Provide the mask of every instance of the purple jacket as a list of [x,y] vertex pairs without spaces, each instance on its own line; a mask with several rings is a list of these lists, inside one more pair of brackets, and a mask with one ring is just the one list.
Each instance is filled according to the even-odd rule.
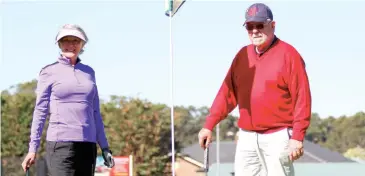
[[40,72],[36,91],[37,97],[34,111],[30,137],[29,152],[37,152],[42,134],[42,132],[48,113],[50,113],[49,125],[47,131],[46,141],[85,141],[98,143],[101,148],[109,147],[104,130],[104,125],[101,117],[98,92],[95,80],[95,71],[89,66],[82,64],[79,59],[75,66],[71,66],[69,59],[59,57],[58,61],[43,68]]

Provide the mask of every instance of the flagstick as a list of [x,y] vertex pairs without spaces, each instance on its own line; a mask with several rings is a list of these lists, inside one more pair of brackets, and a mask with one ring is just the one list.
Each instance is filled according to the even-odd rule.
[[175,157],[174,134],[174,104],[173,79],[174,72],[173,71],[173,53],[172,34],[172,10],[170,10],[170,16],[169,14],[170,22],[170,88],[171,106],[170,104],[171,112],[171,135],[172,159],[172,176],[175,176]]
[[216,135],[217,140],[216,145],[217,145],[216,148],[217,149],[216,153],[217,159],[216,157],[217,167],[217,171],[216,175],[219,176],[219,172],[220,160],[220,126],[218,122],[217,126]]

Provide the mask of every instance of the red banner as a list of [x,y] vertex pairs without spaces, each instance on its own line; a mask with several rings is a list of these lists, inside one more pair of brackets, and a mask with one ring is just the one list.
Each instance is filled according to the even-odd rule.
[[131,160],[131,156],[115,156],[114,159],[115,165],[111,170],[110,169],[109,176],[132,176],[132,170],[130,168],[132,162]]

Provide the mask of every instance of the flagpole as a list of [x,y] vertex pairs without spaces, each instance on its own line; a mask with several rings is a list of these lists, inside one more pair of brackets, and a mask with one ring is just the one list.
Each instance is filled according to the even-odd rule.
[[216,145],[216,153],[217,159],[216,157],[217,166],[217,170],[216,175],[219,176],[219,172],[220,160],[220,126],[218,122],[217,126],[216,135],[217,140]]
[[175,143],[174,136],[174,100],[173,81],[174,72],[173,65],[174,67],[173,60],[173,51],[172,32],[172,11],[171,9],[169,13],[170,29],[170,88],[171,106],[170,104],[171,112],[171,136],[172,160],[172,176],[175,176],[175,148],[174,141]]

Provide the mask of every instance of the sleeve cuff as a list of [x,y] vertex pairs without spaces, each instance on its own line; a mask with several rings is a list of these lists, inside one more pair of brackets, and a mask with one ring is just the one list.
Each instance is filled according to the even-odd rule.
[[293,131],[293,134],[291,138],[292,139],[299,141],[303,141],[305,137],[305,133],[298,131]]
[[31,153],[36,153],[38,148],[35,146],[30,146],[28,152]]
[[108,142],[106,141],[102,141],[104,142],[100,142],[99,145],[101,149],[108,148],[109,148]]
[[206,119],[205,123],[203,127],[212,131],[216,124],[214,120],[212,119],[214,118],[208,117],[207,116],[207,121]]

